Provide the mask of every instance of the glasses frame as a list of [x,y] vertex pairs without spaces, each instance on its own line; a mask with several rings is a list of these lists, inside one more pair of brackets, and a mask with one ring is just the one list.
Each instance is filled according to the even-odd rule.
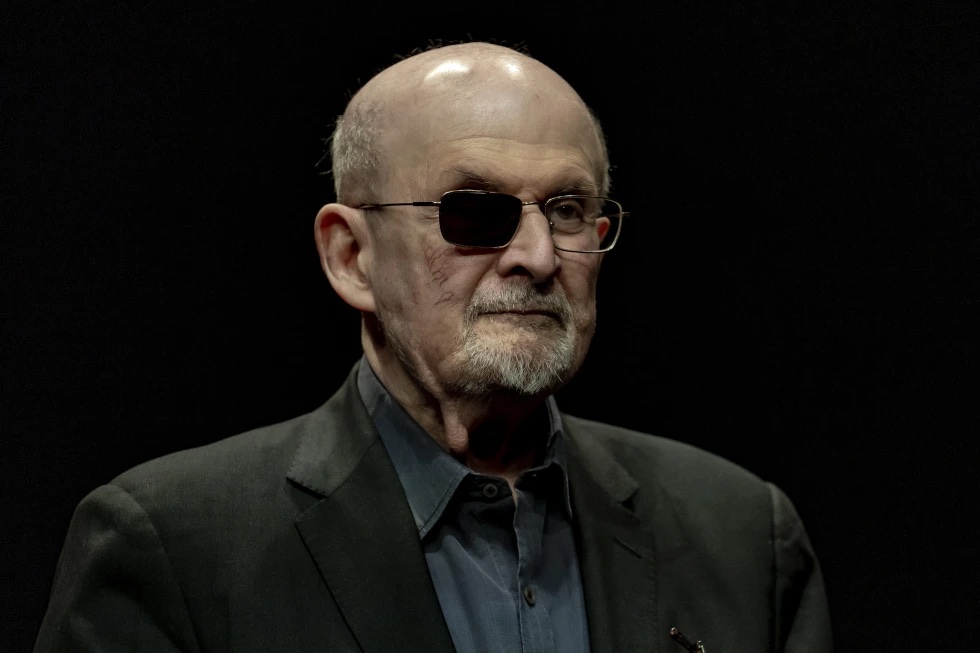
[[623,219],[629,215],[619,202],[605,197],[579,194],[568,194],[552,197],[542,201],[524,201],[512,195],[490,191],[460,189],[448,191],[442,195],[440,201],[421,201],[365,204],[354,208],[362,210],[370,210],[400,206],[425,207],[440,207],[444,198],[451,194],[458,194],[505,195],[513,198],[520,202],[521,214],[518,218],[514,231],[507,243],[500,245],[469,245],[453,242],[445,238],[442,228],[443,217],[440,210],[440,232],[446,242],[457,247],[479,249],[503,249],[510,245],[520,227],[520,223],[523,218],[523,207],[535,205],[539,206],[543,215],[547,218],[547,205],[555,201],[572,198],[581,198],[601,200],[612,204],[619,208],[619,219],[615,226],[616,230],[609,245],[599,250],[580,250],[561,247],[554,243],[554,225],[552,221],[548,220],[554,247],[561,251],[576,253],[596,254],[611,251],[616,244],[620,235]]

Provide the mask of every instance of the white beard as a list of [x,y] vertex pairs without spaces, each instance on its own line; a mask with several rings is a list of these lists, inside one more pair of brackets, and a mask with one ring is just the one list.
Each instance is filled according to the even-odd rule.
[[[560,288],[544,295],[531,285],[478,294],[474,296],[464,316],[464,327],[459,347],[452,354],[458,374],[449,384],[456,391],[469,396],[486,396],[495,391],[507,391],[528,396],[550,393],[562,386],[574,372],[578,335],[573,325],[573,310]],[[513,333],[501,338],[480,334],[474,326],[482,314],[510,310],[539,310],[554,314],[556,324],[513,326]]]
[[[427,387],[434,381],[453,394],[479,398],[501,392],[532,396],[551,393],[563,386],[578,369],[577,353],[580,336],[573,323],[573,309],[563,291],[555,286],[547,295],[532,285],[475,293],[464,313],[463,328],[457,345],[447,357],[451,363],[451,376],[440,383],[430,376],[432,369],[420,359],[403,321],[383,319],[381,311],[376,314],[383,339],[392,349],[405,368],[421,387]],[[523,324],[515,323],[502,336],[480,333],[476,322],[488,319],[484,314],[509,310],[536,310],[553,314],[553,318],[541,317]]]

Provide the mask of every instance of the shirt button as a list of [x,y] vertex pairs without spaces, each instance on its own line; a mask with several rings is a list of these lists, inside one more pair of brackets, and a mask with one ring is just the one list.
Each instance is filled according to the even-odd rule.
[[498,493],[498,489],[496,485],[491,483],[489,483],[483,486],[483,492],[484,496],[488,498],[492,498],[496,497]]
[[532,587],[528,586],[524,590],[523,595],[525,600],[529,606],[535,606],[535,595]]

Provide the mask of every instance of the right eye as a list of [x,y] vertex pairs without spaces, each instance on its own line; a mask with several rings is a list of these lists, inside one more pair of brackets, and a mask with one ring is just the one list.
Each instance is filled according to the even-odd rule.
[[563,198],[552,203],[549,207],[549,218],[552,222],[561,223],[574,223],[581,222],[584,218],[585,212],[580,200],[572,198]]

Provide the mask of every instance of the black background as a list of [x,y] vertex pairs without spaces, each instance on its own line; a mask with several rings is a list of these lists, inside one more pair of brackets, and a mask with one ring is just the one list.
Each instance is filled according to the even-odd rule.
[[309,411],[327,398],[359,355],[358,317],[335,297],[319,269],[312,237],[313,216],[332,197],[331,182],[315,168],[331,122],[357,87],[383,66],[431,40],[476,39],[523,45],[575,85],[604,123],[614,167],[614,193],[632,213],[619,246],[604,262],[598,329],[590,360],[559,400],[568,411],[687,441],[724,455],[783,487],[798,505],[823,563],[840,651],[971,648],[980,606],[973,492],[977,463],[978,204],[978,13],[974,3],[846,3],[738,2],[444,5],[216,2],[191,8],[145,1],[5,5],[0,46],[3,317],[2,650],[26,650],[33,644],[72,509],[89,490],[140,461]]

